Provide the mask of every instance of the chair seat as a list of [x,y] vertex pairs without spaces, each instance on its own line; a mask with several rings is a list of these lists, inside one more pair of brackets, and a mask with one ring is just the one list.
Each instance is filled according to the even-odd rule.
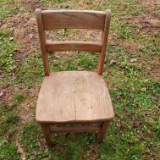
[[36,115],[36,120],[40,123],[49,123],[53,122],[57,123],[74,122],[97,122],[107,120],[111,120],[114,118],[114,114],[112,105],[109,93],[107,88],[105,82],[101,76],[94,72],[82,71],[64,71],[60,72],[49,73],[51,74],[49,76],[45,77],[40,90],[37,104]]

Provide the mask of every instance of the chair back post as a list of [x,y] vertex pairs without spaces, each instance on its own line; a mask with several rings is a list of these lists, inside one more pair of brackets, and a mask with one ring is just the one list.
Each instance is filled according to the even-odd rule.
[[43,64],[45,76],[49,76],[50,70],[49,68],[48,55],[46,51],[46,45],[45,47],[46,42],[45,33],[43,26],[42,20],[42,16],[41,9],[36,9],[35,13],[36,15],[37,22],[38,28],[39,37],[40,41],[41,52],[42,54]]
[[106,16],[104,29],[102,35],[102,47],[101,52],[99,56],[98,63],[98,69],[97,71],[98,75],[102,75],[103,71],[104,62],[105,58],[107,45],[108,39],[109,30],[111,15],[111,11],[112,10],[108,9],[106,11]]

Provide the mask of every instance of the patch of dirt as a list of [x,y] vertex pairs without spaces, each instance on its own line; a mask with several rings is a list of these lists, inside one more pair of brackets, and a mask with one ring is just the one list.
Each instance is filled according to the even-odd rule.
[[159,82],[160,82],[160,66],[158,66],[154,67],[155,68],[151,71],[151,75]]
[[158,0],[137,0],[137,2],[135,3],[140,4],[149,6],[156,5],[160,5],[160,1]]
[[158,18],[154,17],[150,17],[144,16],[146,17],[140,17],[128,18],[128,22],[132,23],[133,25],[138,24],[142,25],[141,26],[141,27],[138,32],[138,33],[135,34],[137,34],[142,31],[142,30],[145,31],[150,32],[154,33],[152,32],[158,33],[160,28],[160,20]]
[[8,105],[12,105],[13,101],[13,95],[17,93],[22,93],[23,92],[24,94],[24,85],[20,83],[19,84],[13,87],[0,87],[0,92],[1,94],[0,99],[0,103],[4,103]]
[[44,3],[42,3],[38,0],[22,0],[19,5],[23,6],[30,12],[34,12],[36,8],[46,9],[44,8],[46,7],[42,4]]
[[21,7],[28,11],[26,11],[24,12],[23,10],[18,12],[17,14],[9,17],[2,26],[1,28],[4,29],[9,29],[12,31],[12,35],[11,40],[13,40],[17,42],[17,48],[15,48],[13,56],[13,59],[17,61],[23,61],[28,55],[33,53],[37,50],[37,46],[39,46],[38,32],[37,29],[36,20],[34,12],[35,8],[42,8],[43,4],[37,0],[32,1],[32,0],[23,1],[25,0],[16,3],[17,7]]
[[14,51],[13,59],[19,61],[23,61],[29,54],[33,53],[37,50],[37,46],[39,46],[38,33],[36,23],[36,18],[31,15],[32,14],[26,13],[19,13],[13,17],[9,17],[7,20],[7,22],[1,27],[4,29],[10,28],[13,32],[13,40],[17,42],[18,44],[18,49],[17,47]]
[[139,44],[137,43],[131,42],[133,43],[122,43],[118,46],[120,46],[125,49],[125,50],[129,52],[133,52],[141,54],[141,52],[139,50]]
[[12,102],[13,92],[14,94],[14,88],[10,87],[2,88],[1,86],[0,91],[1,94],[0,99],[0,103],[4,103],[9,104]]
[[29,122],[33,120],[35,116],[35,109],[38,97],[39,89],[40,89],[40,85],[35,85],[34,87],[26,91],[26,99],[17,107],[19,107],[18,109],[18,113],[21,118],[25,121]]
[[15,28],[13,32],[14,38],[15,39],[18,41],[22,41],[25,37],[25,30],[26,32],[25,28]]
[[16,61],[23,61],[28,55],[28,53],[26,53],[26,49],[24,48],[21,49],[21,48],[14,50],[13,59]]
[[[36,23],[36,18],[33,18],[32,15],[27,14],[29,13],[20,14],[20,13],[15,16],[17,17],[14,17],[14,19],[9,19],[9,20],[13,27],[14,26],[13,32],[14,40],[18,42],[19,43],[25,44],[26,45],[30,43],[31,44],[39,43],[38,42],[37,28]],[[16,21],[16,25],[15,23],[15,19],[18,19],[19,19],[19,22]]]
[[[0,103],[4,103],[10,106],[16,105],[16,107],[15,109],[18,114],[22,119],[23,120],[19,123],[24,123],[22,122],[26,121],[28,122],[33,120],[35,116],[35,114],[34,113],[37,99],[40,86],[39,85],[35,85],[34,87],[29,90],[26,90],[24,84],[19,84],[14,87],[0,88]],[[15,93],[20,93],[25,95],[26,97],[26,99],[21,104],[17,104],[13,101],[13,97]]]

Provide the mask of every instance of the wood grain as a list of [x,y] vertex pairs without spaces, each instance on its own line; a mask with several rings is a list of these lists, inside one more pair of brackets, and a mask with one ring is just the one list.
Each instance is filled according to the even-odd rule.
[[100,131],[101,127],[99,126],[74,126],[70,127],[66,126],[68,127],[51,127],[51,132],[55,133],[66,132],[85,132],[96,131]]
[[46,52],[46,49],[45,42],[46,44],[45,40],[46,42],[45,33],[43,27],[41,12],[41,11],[40,9],[36,9],[35,13],[36,15],[38,30],[40,40],[40,44],[42,56],[43,64],[45,75],[45,76],[49,76],[50,69],[49,67],[48,56]]
[[106,49],[108,40],[109,29],[111,16],[111,10],[107,9],[109,10],[106,10],[106,14],[105,25],[104,30],[102,36],[102,48],[101,52],[99,56],[98,65],[98,69],[97,73],[100,75],[102,75],[103,71],[104,62],[106,53]]
[[47,78],[46,76],[41,87],[37,104],[36,120],[43,123],[58,122],[79,122],[100,121],[113,119],[114,115],[113,109],[110,97],[105,83],[102,77],[98,75],[94,72],[80,71],[64,71],[62,72],[52,73]]
[[51,136],[50,127],[48,124],[41,124],[42,129],[46,142],[49,147],[52,147],[52,140]]
[[95,42],[79,42],[73,41],[61,42],[57,42],[53,41],[55,42],[47,42],[46,44],[46,48],[47,52],[63,51],[88,51],[97,52],[101,52],[101,47],[102,47],[101,43]]
[[109,125],[110,121],[106,121],[104,122],[103,123],[101,129],[98,134],[98,143],[101,143],[103,140],[105,136],[107,129]]
[[97,11],[88,11],[82,10],[84,11],[68,10],[58,10],[60,11],[52,10],[43,10],[42,13],[42,15],[44,27],[45,30],[60,29],[68,28],[81,29],[90,29],[103,30],[104,26],[105,16],[105,12]]

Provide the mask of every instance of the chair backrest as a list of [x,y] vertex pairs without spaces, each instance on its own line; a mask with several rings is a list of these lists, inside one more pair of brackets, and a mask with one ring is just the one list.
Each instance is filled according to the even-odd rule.
[[[99,52],[98,67],[97,72],[100,76],[102,74],[103,70],[104,61],[106,52],[106,48],[108,37],[110,21],[111,16],[111,12],[110,10],[106,10],[106,12],[96,11],[87,11],[85,10],[81,11],[77,10],[46,10],[36,9],[36,12],[35,10],[37,20],[40,43],[43,61],[45,76],[48,76],[50,71],[49,67],[48,56],[47,52],[64,51],[82,51]],[[71,41],[59,42],[55,41],[51,42],[46,40],[45,35],[45,30],[52,30],[55,29],[83,29],[100,30],[102,31],[102,35],[101,42],[95,42]]]

